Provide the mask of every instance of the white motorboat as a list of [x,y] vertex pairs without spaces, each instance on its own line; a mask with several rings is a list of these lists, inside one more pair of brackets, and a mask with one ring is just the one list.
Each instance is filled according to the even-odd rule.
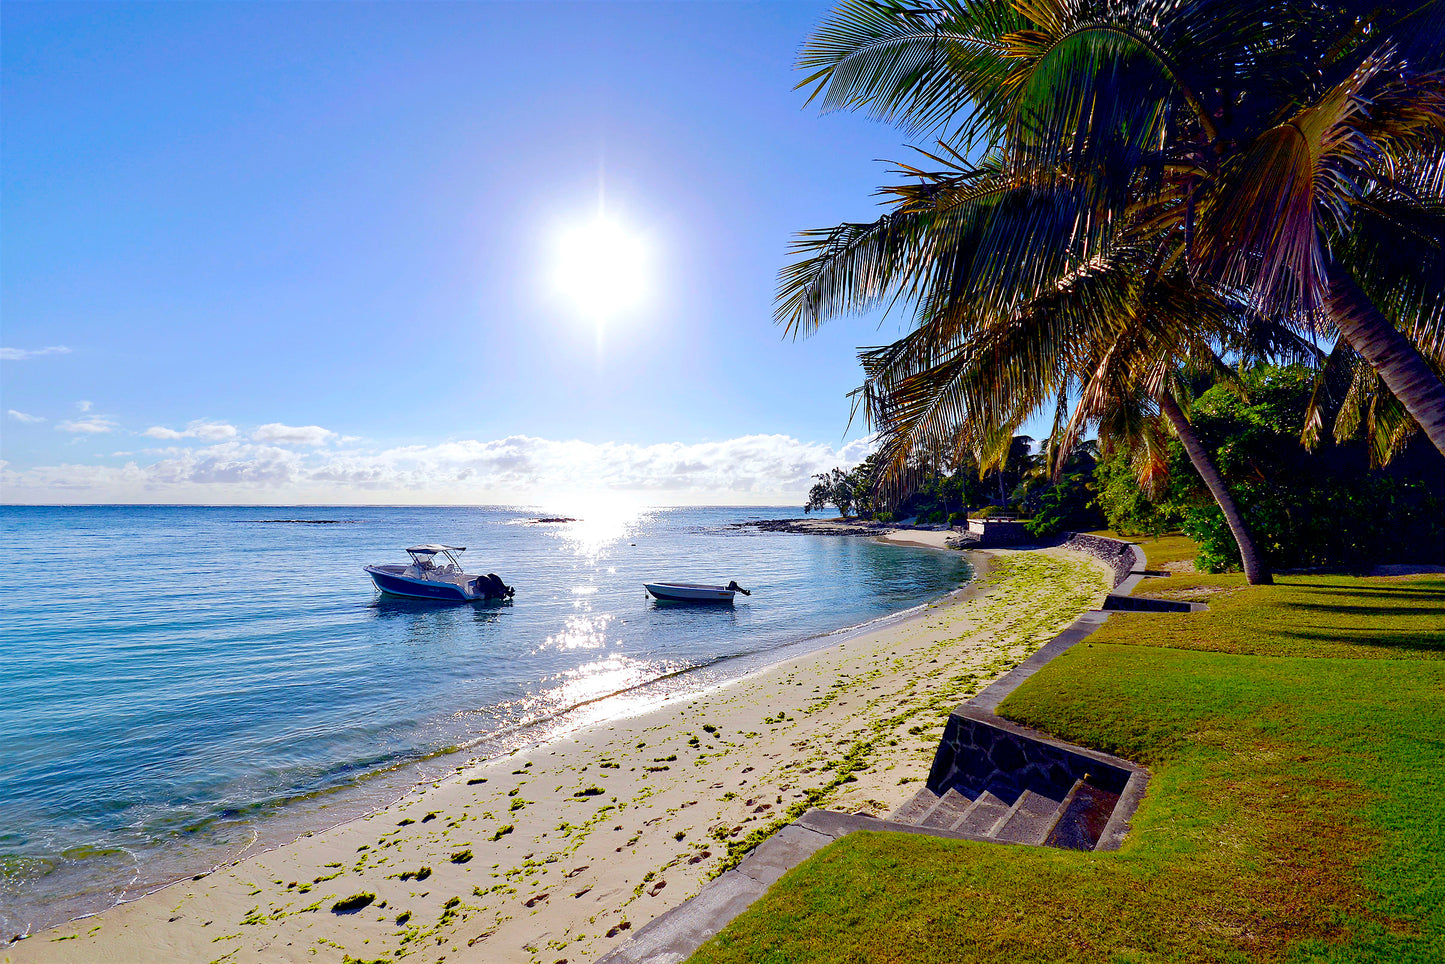
[[685,583],[661,582],[644,584],[646,591],[656,600],[668,602],[705,603],[732,603],[736,592],[740,592],[745,595],[750,595],[749,591],[741,587],[734,581],[730,581],[726,586]]
[[381,592],[397,596],[444,601],[506,601],[514,595],[513,588],[505,585],[494,573],[479,575],[464,572],[455,554],[465,551],[465,547],[428,544],[411,547],[405,550],[412,558],[412,565],[376,565],[363,567]]

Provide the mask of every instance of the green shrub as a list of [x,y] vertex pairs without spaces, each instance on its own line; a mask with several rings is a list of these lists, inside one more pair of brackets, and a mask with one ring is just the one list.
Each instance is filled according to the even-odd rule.
[[[1380,562],[1445,562],[1445,462],[1418,433],[1384,468],[1372,465],[1370,450],[1362,439],[1333,440],[1326,431],[1312,451],[1301,442],[1306,411],[1314,390],[1314,374],[1307,369],[1260,366],[1243,373],[1243,393],[1222,385],[1208,389],[1194,401],[1189,419],[1241,510],[1265,564],[1272,569],[1369,565]],[[1151,500],[1141,493],[1126,451],[1107,452],[1094,471],[1095,503],[1103,512],[1110,528],[1124,535],[1157,534],[1179,527],[1200,546],[1196,566],[1211,573],[1240,568],[1238,548],[1221,512],[1177,440],[1168,443],[1168,479]],[[1327,410],[1325,424],[1334,422]]]

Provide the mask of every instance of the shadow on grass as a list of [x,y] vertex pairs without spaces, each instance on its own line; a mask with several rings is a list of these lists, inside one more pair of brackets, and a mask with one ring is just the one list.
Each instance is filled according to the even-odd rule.
[[1445,653],[1445,632],[1426,635],[1409,631],[1361,630],[1335,629],[1315,631],[1296,629],[1277,631],[1280,637],[1311,643],[1339,643],[1363,647],[1424,652]]
[[1301,592],[1317,592],[1329,595],[1370,596],[1400,600],[1445,601],[1445,582],[1438,588],[1422,586],[1418,582],[1398,586],[1378,586],[1325,583],[1301,584],[1292,587]]
[[[1298,602],[1287,604],[1286,608],[1293,610],[1304,610],[1368,616],[1397,616],[1402,614],[1402,606],[1368,605],[1357,604],[1347,605],[1326,602],[1320,603]],[[1432,607],[1410,606],[1407,611],[1411,615],[1418,616],[1445,615],[1445,606]]]

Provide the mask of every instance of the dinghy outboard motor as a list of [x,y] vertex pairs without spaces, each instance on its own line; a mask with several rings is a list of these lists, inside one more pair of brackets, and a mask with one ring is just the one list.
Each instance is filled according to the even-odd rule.
[[750,596],[751,595],[750,591],[743,588],[736,583],[736,581],[730,581],[726,588],[728,591],[740,592],[746,596]]

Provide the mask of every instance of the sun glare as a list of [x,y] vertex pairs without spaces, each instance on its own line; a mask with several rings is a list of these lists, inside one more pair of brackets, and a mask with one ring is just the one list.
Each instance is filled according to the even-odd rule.
[[558,290],[574,302],[583,315],[601,322],[640,304],[647,290],[647,253],[641,239],[611,220],[600,218],[564,232],[559,240],[555,282]]

